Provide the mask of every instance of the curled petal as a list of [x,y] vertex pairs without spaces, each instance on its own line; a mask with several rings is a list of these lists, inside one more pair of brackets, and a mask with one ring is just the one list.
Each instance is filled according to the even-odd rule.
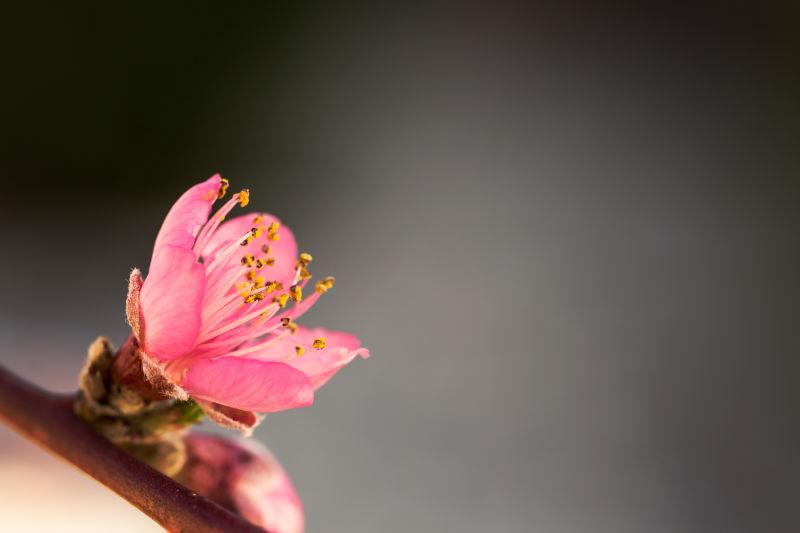
[[142,286],[139,299],[141,318],[147,325],[147,329],[140,341],[145,352],[149,355],[163,361],[174,359],[187,353],[195,345],[201,324],[201,308],[205,287],[205,273],[202,265],[198,263],[193,251],[173,246],[166,246],[160,249]]
[[219,174],[216,174],[209,179],[190,188],[178,199],[167,214],[156,238],[151,263],[151,269],[160,249],[166,246],[171,246],[191,250],[198,232],[208,218],[212,205],[218,197],[222,180]]
[[234,357],[221,357],[213,360],[203,359],[196,361],[188,371],[182,383],[183,388],[193,397],[217,403],[245,411],[274,412],[292,408],[310,406],[313,402],[313,389],[306,375],[302,372],[282,363]]
[[[369,351],[361,346],[359,339],[348,333],[316,328],[311,329],[300,326],[294,334],[278,339],[266,346],[263,350],[250,354],[251,358],[263,360],[281,360],[307,375],[312,386],[317,389],[323,385],[341,369],[358,356],[365,358],[369,357]],[[313,349],[314,339],[325,339],[325,347],[321,349]],[[303,347],[303,355],[286,358],[286,354],[294,354],[296,345]]]

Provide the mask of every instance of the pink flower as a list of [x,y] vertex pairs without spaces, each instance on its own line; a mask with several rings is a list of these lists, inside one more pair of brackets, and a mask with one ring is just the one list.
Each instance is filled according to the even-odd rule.
[[185,439],[187,450],[187,462],[178,477],[181,482],[196,492],[239,514],[251,522],[273,533],[302,533],[304,528],[304,516],[302,504],[287,474],[267,449],[254,441],[228,438],[200,433],[191,433]]
[[234,207],[248,205],[249,193],[246,189],[234,195],[209,219],[212,204],[225,194],[229,182],[216,175],[186,191],[169,210],[156,239],[148,275],[143,283],[139,270],[132,271],[126,311],[146,372],[153,382],[170,382],[170,396],[196,399],[214,421],[244,430],[258,423],[254,412],[271,412],[312,405],[315,391],[356,356],[368,357],[368,351],[360,346],[358,338],[346,333],[306,328],[295,323],[333,284],[333,277],[318,281],[308,290],[310,254],[299,254],[293,233],[270,214],[244,215],[222,222]]

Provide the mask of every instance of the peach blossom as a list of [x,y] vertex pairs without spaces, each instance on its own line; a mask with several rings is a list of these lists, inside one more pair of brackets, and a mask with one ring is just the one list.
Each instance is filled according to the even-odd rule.
[[127,312],[134,339],[148,372],[166,377],[174,386],[174,397],[194,397],[212,418],[227,425],[252,427],[256,420],[246,414],[271,412],[312,405],[315,391],[355,357],[370,355],[355,336],[341,332],[305,328],[295,322],[333,285],[333,278],[325,278],[308,287],[311,276],[307,268],[312,259],[309,254],[299,254],[293,233],[270,214],[248,214],[222,222],[237,205],[244,206],[249,202],[249,191],[237,192],[209,218],[213,203],[225,194],[228,183],[217,174],[187,190],[169,210],[156,239],[148,273],[144,281],[136,268],[130,276]]

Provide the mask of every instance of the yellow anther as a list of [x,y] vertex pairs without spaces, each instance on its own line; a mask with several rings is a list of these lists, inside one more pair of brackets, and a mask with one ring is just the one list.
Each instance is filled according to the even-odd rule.
[[261,251],[266,255],[269,253],[270,249],[269,245],[265,244],[264,243],[261,247]]
[[314,339],[313,343],[313,347],[318,350],[323,350],[326,346],[326,339],[322,337]]
[[260,288],[264,287],[265,281],[263,277],[261,276],[255,276],[254,283],[255,288]]
[[254,294],[250,294],[245,297],[244,300],[245,303],[254,303],[257,299],[257,297],[258,293]]
[[295,334],[298,331],[299,327],[296,323],[292,322],[287,326],[291,333],[291,334]]
[[298,356],[302,356],[305,352],[305,351],[304,347],[298,345],[296,346],[295,347],[295,351],[297,355]]
[[247,254],[243,256],[242,255],[241,262],[242,265],[246,265],[251,267],[253,266],[255,262],[254,258],[252,254]]
[[243,207],[247,206],[249,202],[249,190],[247,189],[243,189],[239,194],[239,204],[242,208]]
[[288,301],[289,297],[289,295],[284,293],[277,297],[273,298],[273,301],[279,304],[281,308],[285,307]]
[[262,312],[259,317],[259,320],[262,321],[267,319],[270,318],[271,314],[271,311],[267,310],[267,311]]
[[283,327],[289,327],[289,324],[290,326],[292,320],[291,317],[282,317],[280,320]]
[[313,258],[309,253],[304,252],[299,255],[298,261],[298,265],[306,266],[310,263],[312,262]]
[[275,262],[275,258],[273,257],[269,257],[265,260],[265,264],[268,266],[274,266]]
[[310,272],[303,266],[300,271],[299,279],[303,280],[310,279],[312,276]]
[[297,285],[292,285],[289,290],[289,293],[291,297],[294,301],[299,303],[302,299],[302,289],[299,285],[295,284]]
[[263,231],[262,227],[255,227],[251,228],[251,236],[255,238],[259,238],[261,235]]
[[220,186],[217,197],[219,199],[223,198],[227,192],[227,191],[229,187],[229,180],[221,177],[220,182]]
[[263,217],[262,215],[258,215],[253,219],[252,224],[255,226],[261,225],[263,221]]
[[319,281],[315,284],[315,288],[316,292],[322,294],[326,292],[332,288],[334,284],[335,279],[332,277],[327,277],[324,279]]
[[275,281],[275,284],[276,290],[283,290],[283,284],[279,281]]
[[255,261],[255,268],[259,270],[263,269],[266,263],[264,259],[260,258],[257,258]]
[[266,296],[265,292],[261,291],[254,293],[254,295],[256,300],[261,301],[265,299],[267,297]]
[[277,287],[277,283],[274,281],[270,281],[266,286],[265,291],[267,294],[271,293],[275,291]]
[[279,240],[279,236],[278,231],[281,225],[276,221],[271,223],[270,223],[267,229],[267,239],[271,241],[275,241]]
[[251,270],[246,273],[245,278],[250,281],[254,281],[256,277],[256,275],[254,271]]
[[236,289],[238,294],[243,297],[247,297],[249,295],[251,287],[251,284],[247,282],[238,282],[236,285]]

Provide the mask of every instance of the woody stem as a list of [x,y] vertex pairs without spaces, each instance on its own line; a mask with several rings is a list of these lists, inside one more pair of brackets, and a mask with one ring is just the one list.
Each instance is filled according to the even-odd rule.
[[264,531],[209,500],[194,493],[177,482],[135,459],[95,432],[73,412],[74,394],[55,394],[44,390],[22,379],[0,365],[0,420],[26,438],[82,470],[121,496],[169,531],[192,532],[224,532],[235,531],[264,533]]

